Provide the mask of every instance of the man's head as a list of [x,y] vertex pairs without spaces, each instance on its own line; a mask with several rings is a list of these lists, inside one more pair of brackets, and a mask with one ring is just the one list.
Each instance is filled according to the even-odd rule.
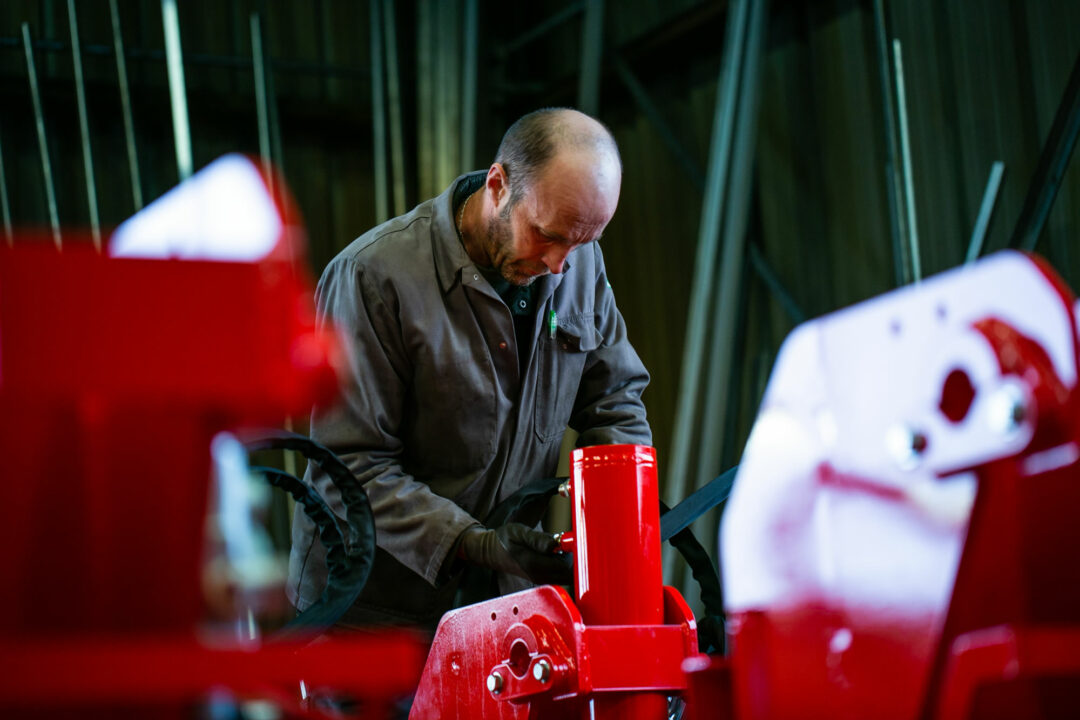
[[561,272],[567,255],[578,246],[597,240],[612,217],[617,206],[621,181],[621,162],[616,144],[608,129],[593,118],[572,109],[545,109],[528,114],[513,124],[505,135],[485,181],[484,228],[479,243],[488,264],[496,268],[507,281],[517,285],[527,285],[540,275]]

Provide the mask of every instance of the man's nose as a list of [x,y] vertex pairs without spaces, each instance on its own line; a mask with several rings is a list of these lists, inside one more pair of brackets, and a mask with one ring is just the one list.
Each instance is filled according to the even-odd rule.
[[553,248],[546,253],[542,259],[543,262],[551,274],[560,274],[563,270],[565,262],[570,250],[565,248]]

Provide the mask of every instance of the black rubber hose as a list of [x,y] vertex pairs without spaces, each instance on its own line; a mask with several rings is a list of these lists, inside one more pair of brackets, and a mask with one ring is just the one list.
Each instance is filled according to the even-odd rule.
[[[320,539],[326,548],[328,572],[327,586],[319,600],[285,625],[273,639],[289,639],[317,634],[335,624],[358,597],[370,574],[375,554],[375,522],[367,495],[347,466],[330,450],[310,438],[284,430],[259,430],[240,433],[240,439],[249,451],[282,449],[297,451],[325,472],[339,491],[346,511],[345,519],[347,534],[343,533],[332,511],[314,491],[292,475],[278,471],[267,477],[271,485],[277,481],[293,487],[295,482],[304,490],[300,498],[290,491],[319,528]],[[309,505],[306,500],[309,495],[316,499]]]

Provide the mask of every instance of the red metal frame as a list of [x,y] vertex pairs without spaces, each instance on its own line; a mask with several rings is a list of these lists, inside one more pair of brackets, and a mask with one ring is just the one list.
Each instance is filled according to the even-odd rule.
[[273,199],[282,228],[265,257],[246,262],[113,258],[93,252],[89,243],[68,242],[63,251],[19,237],[12,248],[0,246],[0,456],[5,458],[4,522],[0,524],[0,543],[8,560],[0,593],[0,715],[7,717],[53,709],[93,708],[107,714],[111,708],[140,704],[165,717],[178,715],[177,705],[201,702],[214,687],[271,697],[296,714],[312,713],[298,703],[300,679],[313,690],[330,686],[385,707],[387,697],[410,690],[419,674],[423,644],[410,634],[323,643],[307,648],[252,645],[198,634],[205,614],[201,587],[212,440],[218,432],[265,425],[279,426],[287,415],[306,413],[313,402],[335,396],[340,350],[332,328],[315,326],[312,279],[300,263],[303,253],[291,203],[283,189]]
[[690,667],[688,707],[710,682],[731,682],[734,698],[727,716],[746,718],[935,718],[1072,716],[1080,711],[1080,566],[1072,555],[1080,543],[1080,393],[1076,299],[1044,262],[1007,252],[984,261],[801,326],[781,352],[726,513],[721,547],[734,652],[729,662]]
[[440,623],[409,718],[495,718],[512,719],[546,717],[666,718],[668,696],[686,688],[681,662],[697,652],[696,624],[691,611],[677,591],[662,585],[660,571],[659,510],[654,449],[642,446],[609,446],[574,450],[572,458],[571,496],[574,508],[574,539],[565,543],[574,549],[577,604],[562,587],[545,586],[452,611]]

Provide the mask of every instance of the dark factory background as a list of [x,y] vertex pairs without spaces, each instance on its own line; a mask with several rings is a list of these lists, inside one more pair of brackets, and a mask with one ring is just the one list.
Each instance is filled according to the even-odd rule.
[[[968,255],[1021,246],[1044,254],[1074,288],[1080,285],[1080,170],[1068,161],[1080,122],[1080,78],[1074,70],[1080,48],[1080,3],[1073,0],[798,0],[703,2],[692,0],[541,0],[525,3],[478,0],[270,0],[239,2],[180,0],[176,3],[194,170],[229,151],[270,154],[296,199],[307,229],[314,275],[345,244],[375,223],[441,191],[459,173],[490,164],[502,132],[516,116],[541,106],[572,105],[593,113],[611,127],[620,145],[625,169],[621,205],[602,242],[611,278],[632,339],[653,377],[646,398],[669,504],[737,462],[778,349],[795,324],[964,263]],[[76,9],[97,211],[103,233],[179,182],[161,0],[77,0]],[[0,131],[6,224],[45,229],[52,223],[24,40],[30,36],[59,226],[66,231],[93,223],[79,116],[69,3],[58,0],[6,0],[0,4]],[[118,71],[113,11],[122,37],[138,180],[134,186]],[[981,246],[971,247],[986,196],[995,201]],[[267,111],[261,145],[258,100],[265,92]],[[253,62],[253,37],[266,62]]]

